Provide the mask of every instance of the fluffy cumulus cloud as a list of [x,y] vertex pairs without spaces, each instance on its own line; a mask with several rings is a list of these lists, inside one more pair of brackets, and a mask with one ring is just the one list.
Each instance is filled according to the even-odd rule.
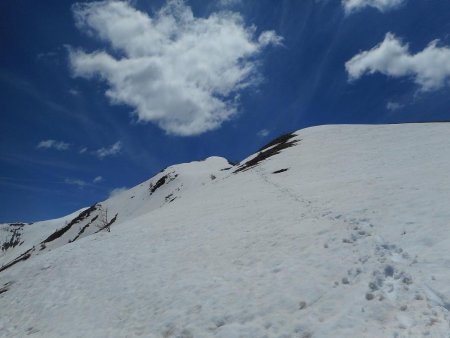
[[360,10],[366,7],[372,7],[377,9],[382,12],[385,12],[398,7],[404,3],[406,3],[406,0],[342,0],[342,3],[347,14]]
[[437,40],[433,41],[423,50],[415,54],[410,53],[408,44],[406,44],[389,32],[383,42],[368,51],[363,51],[355,56],[345,64],[350,80],[356,80],[367,74],[372,74],[378,72],[388,76],[397,77],[402,77],[406,76],[412,78],[422,91],[428,91],[435,90],[450,84],[450,48],[446,46],[439,46]]
[[37,148],[40,149],[53,149],[62,151],[64,150],[68,150],[70,146],[68,143],[62,141],[58,141],[50,139],[46,140],[43,140],[38,143]]
[[117,1],[105,1],[77,4],[73,8],[76,25],[80,30],[105,41],[113,48],[114,54],[103,51],[97,51],[90,53],[80,50],[71,50],[68,56],[74,76],[86,78],[99,77],[108,84],[107,95],[112,103],[125,104],[134,108],[134,112],[140,121],[149,121],[155,123],[167,133],[186,136],[199,134],[217,128],[237,112],[239,93],[244,88],[258,84],[262,77],[258,73],[258,57],[263,49],[269,45],[280,45],[282,38],[272,31],[266,31],[256,36],[254,27],[247,27],[239,14],[226,11],[214,13],[206,18],[196,18],[190,9],[182,0],[170,0],[155,15],[151,16],[132,7],[129,2]]
[[116,155],[120,153],[122,149],[122,145],[120,141],[119,141],[108,147],[103,147],[95,151],[95,155],[102,159],[106,157],[112,156]]

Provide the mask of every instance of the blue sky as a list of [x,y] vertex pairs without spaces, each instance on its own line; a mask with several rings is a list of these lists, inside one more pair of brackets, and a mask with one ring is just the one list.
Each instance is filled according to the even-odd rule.
[[279,134],[313,125],[343,123],[388,123],[450,120],[450,2],[438,0],[323,0],[286,1],[276,0],[169,1],[137,0],[126,2],[84,2],[39,0],[2,0],[0,6],[0,222],[31,221],[58,217],[107,198],[113,190],[133,186],[154,175],[166,166],[216,155],[239,161]]

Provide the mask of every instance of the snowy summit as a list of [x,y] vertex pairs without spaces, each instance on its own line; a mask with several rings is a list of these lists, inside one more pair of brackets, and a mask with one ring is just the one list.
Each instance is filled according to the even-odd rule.
[[169,167],[145,182],[62,218],[43,222],[2,224],[0,230],[2,250],[0,260],[0,337],[7,337],[265,337],[450,337],[450,152],[450,123],[377,125],[342,125],[307,128],[278,138],[236,165],[218,157]]

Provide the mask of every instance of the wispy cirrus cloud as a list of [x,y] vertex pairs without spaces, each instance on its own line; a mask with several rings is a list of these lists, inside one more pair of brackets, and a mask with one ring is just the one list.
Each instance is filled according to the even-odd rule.
[[387,110],[388,110],[393,112],[398,110],[404,107],[404,104],[398,103],[400,102],[388,101],[386,105]]
[[76,186],[81,189],[85,188],[86,187],[98,187],[95,185],[103,181],[103,177],[101,176],[97,176],[91,181],[87,181],[82,179],[76,178],[66,178],[64,181],[65,184]]
[[226,7],[230,6],[234,6],[242,3],[242,0],[218,0],[218,4],[221,6]]
[[108,147],[103,147],[95,151],[94,153],[98,158],[103,159],[106,157],[113,156],[114,156],[120,153],[122,149],[122,143],[119,141]]
[[73,185],[76,186],[81,189],[82,188],[86,187],[89,184],[83,180],[79,179],[66,178],[63,182],[69,185]]
[[350,14],[357,11],[361,10],[366,7],[370,7],[375,8],[382,12],[386,12],[397,8],[404,4],[408,0],[342,0],[342,4],[344,7],[346,14]]
[[[82,148],[77,152],[80,154],[89,154],[94,155],[100,159],[104,159],[104,158],[117,155],[122,152],[122,141],[118,141],[108,147],[102,147],[96,150],[89,151],[87,147]],[[38,143],[36,147],[38,149],[54,149],[60,151],[65,151],[70,149],[71,145],[66,142],[49,139],[47,140],[43,140]]]
[[271,132],[267,129],[261,129],[263,130],[259,130],[257,133],[257,136],[260,137],[267,137],[270,133]]
[[49,139],[47,140],[43,140],[38,143],[37,148],[40,149],[53,149],[61,151],[68,150],[70,146],[70,144],[62,141],[52,140],[54,139]]
[[450,48],[447,46],[439,46],[439,40],[432,41],[426,48],[415,54],[411,54],[408,44],[403,42],[392,33],[388,33],[385,37],[384,41],[379,44],[370,50],[361,52],[348,61],[345,65],[350,81],[357,80],[365,75],[369,74],[379,73],[396,78],[403,77],[409,77],[419,86],[421,91],[429,91],[436,90],[445,86],[450,86]]
[[96,176],[93,180],[92,182],[95,184],[95,183],[99,183],[103,181],[104,180],[102,176]]
[[141,121],[154,123],[170,134],[186,136],[200,134],[219,127],[238,112],[239,92],[248,87],[257,85],[262,78],[258,71],[259,58],[263,50],[270,45],[281,45],[282,38],[273,31],[264,31],[259,36],[255,36],[255,26],[247,27],[240,15],[229,11],[217,12],[206,18],[195,18],[191,9],[182,0],[169,0],[153,17],[132,7],[128,1],[103,1],[75,4],[73,10],[76,25],[81,31],[105,41],[117,52],[124,56],[119,58],[104,51],[97,51],[90,53],[80,50],[69,50],[70,66],[74,76],[89,79],[97,76],[109,85],[106,95],[113,104],[124,104],[133,107],[135,115]]

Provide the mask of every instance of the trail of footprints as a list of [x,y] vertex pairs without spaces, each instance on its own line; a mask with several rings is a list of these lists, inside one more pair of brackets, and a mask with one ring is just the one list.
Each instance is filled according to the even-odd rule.
[[[354,219],[347,219],[341,215],[333,216],[331,212],[322,214],[327,218],[339,221],[347,225],[348,235],[341,240],[343,244],[353,245],[353,252],[357,258],[355,262],[356,267],[350,268],[342,278],[340,282],[336,281],[335,286],[349,286],[362,280],[368,280],[363,275],[369,274],[370,278],[364,295],[368,308],[372,302],[388,302],[393,307],[391,311],[395,313],[399,331],[395,333],[393,337],[407,337],[420,335],[424,337],[450,337],[450,306],[443,300],[436,300],[437,295],[408,272],[408,267],[417,263],[418,256],[413,257],[399,246],[386,242],[374,233],[375,227],[368,218]],[[326,249],[329,244],[325,244]]]
[[[353,253],[356,258],[354,267],[350,268],[340,281],[334,281],[334,287],[347,287],[366,279],[368,273],[370,278],[365,293],[361,295],[367,303],[367,308],[376,302],[386,302],[398,323],[398,331],[394,333],[393,338],[410,337],[429,337],[450,338],[450,303],[446,302],[419,280],[415,279],[408,271],[408,267],[417,263],[418,256],[413,257],[401,247],[385,241],[375,233],[376,227],[368,218],[348,218],[330,211],[324,211],[312,202],[301,197],[291,190],[272,181],[259,169],[259,174],[265,182],[272,185],[282,192],[303,205],[318,218],[325,218],[334,223],[339,222],[347,225],[347,235],[342,240],[342,245],[351,245]],[[325,250],[331,245],[336,245],[337,237],[331,237],[324,243]],[[364,307],[360,311],[365,312]]]

